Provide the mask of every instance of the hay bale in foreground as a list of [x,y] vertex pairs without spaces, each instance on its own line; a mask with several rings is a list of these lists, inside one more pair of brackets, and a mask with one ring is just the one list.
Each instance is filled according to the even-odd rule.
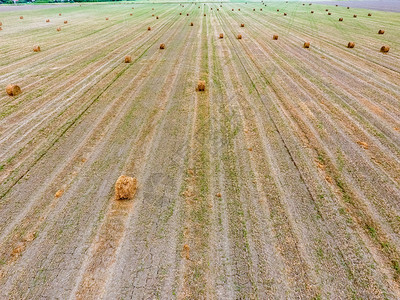
[[273,35],[273,40],[278,40],[278,35],[274,34],[276,35]]
[[355,47],[355,43],[353,42],[349,42],[347,46],[349,48],[354,48]]
[[130,55],[126,55],[124,61],[126,63],[131,63],[132,61],[132,59]]
[[33,49],[34,52],[40,52],[41,51],[40,46],[34,46]]
[[205,84],[206,84],[204,80],[199,80],[198,82],[197,91],[205,91]]
[[384,53],[388,53],[390,49],[390,47],[386,45],[385,45],[381,47],[380,52]]
[[165,49],[165,44],[163,43],[160,44],[160,49]]
[[378,32],[378,34],[384,34],[386,32],[384,30],[380,29]]
[[136,178],[122,175],[117,179],[115,186],[115,198],[116,200],[131,199],[133,198],[136,192],[137,188],[137,182]]
[[220,33],[219,38],[222,39],[224,37],[223,33]]
[[304,42],[304,43],[303,47],[306,48],[310,48],[310,42]]
[[11,84],[6,87],[6,93],[10,96],[16,96],[22,92],[20,87],[19,86],[14,84]]
[[238,34],[237,39],[242,39],[242,35],[240,34]]

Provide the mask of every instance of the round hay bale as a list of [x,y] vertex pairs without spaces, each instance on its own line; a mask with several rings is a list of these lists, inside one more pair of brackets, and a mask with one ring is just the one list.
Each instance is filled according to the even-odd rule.
[[157,17],[156,15],[156,19],[159,19],[158,15]]
[[150,25],[147,30],[150,31],[151,29]]
[[384,30],[380,29],[378,32],[378,34],[384,34],[386,32]]
[[302,5],[305,6],[304,2]]
[[330,10],[326,9],[325,9],[326,12]]
[[213,8],[210,8],[210,10],[213,10]]
[[193,26],[193,22],[192,23],[191,21],[190,26]]
[[347,7],[347,9],[350,9],[350,7]]
[[20,16],[20,19],[23,19],[23,16]]
[[339,21],[342,22],[343,20],[343,18],[339,18]]
[[126,63],[131,63],[132,61],[132,59],[130,55],[126,55],[124,61]]
[[66,20],[65,19],[64,24],[67,24],[69,22]]
[[182,13],[179,13],[179,15],[182,15]]
[[198,83],[197,87],[197,91],[205,91],[205,86],[206,82],[203,80],[199,80]]
[[154,8],[151,9],[154,10]]
[[311,11],[312,15],[314,12],[315,11]]
[[34,46],[33,49],[34,52],[40,52],[41,51],[40,46]]
[[335,6],[338,7],[337,3]]
[[219,38],[222,39],[224,37],[223,33],[220,33]]
[[131,16],[134,14],[130,13],[130,17]]
[[370,13],[368,13],[368,16],[372,16],[372,14]]
[[385,45],[381,47],[380,52],[384,53],[388,53],[390,49],[390,47],[386,45]]
[[238,34],[237,39],[242,39],[242,35],[240,34]]
[[48,18],[46,21],[47,23],[51,21],[49,20]]
[[152,18],[153,17],[156,15],[152,14]]
[[253,7],[253,11],[255,11],[255,9]]
[[355,18],[357,18],[357,15],[355,14],[352,16]]
[[0,22],[0,27],[3,25],[1,21]]
[[106,16],[105,20],[109,20],[108,16],[107,18]]
[[165,44],[163,43],[160,44],[160,49],[165,49]]
[[244,26],[243,22],[240,26],[240,27],[244,27]]
[[304,43],[303,47],[306,48],[310,48],[310,42],[304,42]]
[[231,10],[234,11],[234,9]]
[[206,14],[204,14],[204,16],[205,18]]
[[279,12],[279,9],[275,10],[278,12]]
[[354,48],[355,47],[355,43],[353,42],[349,42],[347,46],[349,48]]
[[59,27],[58,26],[57,31],[61,31],[61,27]]
[[330,11],[329,13],[328,11],[328,15],[331,15]]
[[240,8],[237,10],[240,11]]
[[2,27],[0,27],[0,31],[3,30]]
[[217,8],[217,11],[219,11],[219,8]]
[[287,13],[282,14],[285,16],[287,16]]
[[262,8],[260,8],[260,11],[262,11]]
[[137,182],[136,178],[127,176],[121,175],[117,180],[115,184],[115,199],[118,200],[128,200],[133,198],[136,192],[137,188]]
[[60,16],[63,14],[59,13],[59,17]]
[[6,87],[6,93],[10,96],[16,96],[22,92],[20,87],[17,85],[11,84]]
[[278,40],[278,37],[280,37],[276,34],[273,35],[273,40]]
[[189,14],[187,12],[187,16],[189,16]]

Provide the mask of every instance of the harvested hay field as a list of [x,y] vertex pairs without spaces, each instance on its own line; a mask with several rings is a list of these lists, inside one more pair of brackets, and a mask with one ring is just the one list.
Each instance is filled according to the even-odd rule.
[[[297,1],[237,2],[167,3],[134,2],[87,3],[18,10],[0,10],[0,129],[0,299],[400,299],[400,30],[399,13],[359,9],[347,4],[337,6]],[[6,87],[16,83],[23,92],[8,96]],[[116,184],[121,174],[136,178],[125,183]],[[31,51],[34,45],[40,45],[41,52]],[[304,50],[304,42],[312,45]]]

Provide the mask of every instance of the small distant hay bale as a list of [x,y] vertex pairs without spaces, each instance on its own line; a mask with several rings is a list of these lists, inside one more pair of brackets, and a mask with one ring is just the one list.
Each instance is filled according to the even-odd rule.
[[262,11],[262,8],[260,8],[260,11]]
[[156,19],[159,19],[158,15],[157,17],[156,15]]
[[213,10],[213,8],[210,8],[210,10]]
[[206,14],[204,14],[204,16],[205,18]]
[[224,37],[223,33],[220,33],[219,38],[222,39]]
[[160,44],[160,49],[165,49],[165,44],[163,43]]
[[192,21],[190,24],[190,26],[193,26],[194,25]]
[[124,61],[126,63],[131,63],[132,61],[132,59],[130,55],[126,55]]
[[304,2],[302,5],[305,6]]
[[185,244],[183,247],[183,254],[186,259],[189,259],[190,257],[190,248],[188,244]]
[[124,199],[128,200],[133,198],[136,192],[137,188],[137,182],[136,178],[123,175],[121,175],[117,180],[115,184],[115,199],[118,200],[124,200]]
[[219,8],[217,8],[217,11],[219,11]]
[[0,22],[0,27],[3,25],[1,21]]
[[20,19],[23,19],[23,16],[20,16]]
[[63,14],[59,13],[59,17],[60,16]]
[[240,34],[238,34],[237,39],[242,39],[242,35]]
[[234,9],[231,10],[234,11]]
[[335,6],[338,7],[337,3]]
[[315,11],[311,11],[312,15],[314,12]]
[[6,93],[10,96],[16,96],[22,92],[20,87],[19,86],[14,84],[11,84],[6,87]]
[[154,8],[151,9],[154,10]]
[[150,25],[147,30],[150,31],[151,29]]
[[131,16],[134,14],[130,13],[130,17]]
[[237,10],[240,11],[240,8]]
[[279,12],[279,9],[275,10],[278,12]]
[[285,16],[287,16],[287,13],[282,14]]
[[388,53],[390,49],[391,48],[387,45],[385,45],[381,47],[380,52],[384,53]]
[[206,82],[203,80],[199,80],[198,83],[197,87],[197,91],[205,91],[205,86]]
[[156,15],[152,14],[152,18],[153,17]]
[[64,190],[61,189],[57,191],[54,196],[55,198],[59,198],[63,195],[64,191]]
[[355,14],[352,16],[355,18],[357,18],[357,15]]
[[243,22],[240,26],[240,27],[244,27],[244,26]]
[[41,51],[40,46],[34,46],[33,49],[34,52],[40,52]]
[[304,48],[310,48],[310,42],[304,42],[303,47]]
[[347,46],[349,48],[354,48],[355,47],[355,43],[353,42],[349,42]]
[[51,21],[49,20],[48,18],[46,21],[47,23]]
[[329,13],[328,11],[328,15],[331,15],[330,11]]
[[66,20],[65,19],[64,24],[67,24],[69,22]]
[[182,15],[181,11],[179,14],[180,15]]
[[378,32],[378,34],[384,34],[386,32],[384,30],[380,29]]
[[368,16],[372,16],[372,14],[370,13],[368,13]]
[[276,34],[274,35],[273,36],[273,40],[278,40],[278,35]]
[[253,11],[255,11],[255,9],[253,7]]
[[326,12],[330,10],[329,9],[325,9]]
[[57,27],[57,31],[61,31],[61,27]]
[[342,22],[343,20],[343,18],[339,18],[339,21]]
[[187,12],[187,16],[189,16],[189,14]]
[[350,9],[350,7],[347,7],[347,9]]
[[109,20],[108,16],[107,18],[106,16],[105,20]]

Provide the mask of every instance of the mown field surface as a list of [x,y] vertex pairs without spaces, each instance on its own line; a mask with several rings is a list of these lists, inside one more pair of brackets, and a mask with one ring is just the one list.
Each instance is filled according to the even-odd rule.
[[[0,13],[0,117],[0,299],[273,299],[400,299],[400,14],[307,3],[282,1],[261,3],[197,3],[143,4],[139,3],[82,5]],[[120,174],[137,177],[139,186],[135,199],[130,201],[114,201],[114,184]],[[24,93],[15,97],[6,96],[5,87],[11,83],[20,85]],[[206,80],[206,92],[195,92],[198,79]],[[392,47],[386,55],[379,51],[383,44]],[[124,64],[125,55],[132,55],[132,63]],[[40,45],[42,52],[33,53],[34,45]],[[349,41],[355,42],[355,49],[346,48]],[[305,41],[312,42],[309,49],[302,48]]]

